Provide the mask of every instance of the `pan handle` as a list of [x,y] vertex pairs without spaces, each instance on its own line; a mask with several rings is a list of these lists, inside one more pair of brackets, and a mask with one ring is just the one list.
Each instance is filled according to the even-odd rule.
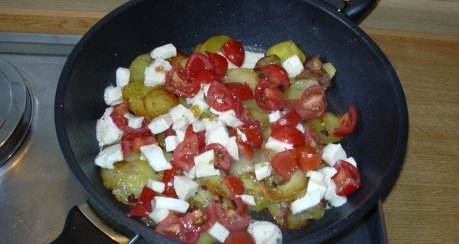
[[341,12],[347,17],[353,21],[357,23],[361,21],[377,2],[377,0],[322,0],[325,2],[331,5],[336,8],[339,12]]

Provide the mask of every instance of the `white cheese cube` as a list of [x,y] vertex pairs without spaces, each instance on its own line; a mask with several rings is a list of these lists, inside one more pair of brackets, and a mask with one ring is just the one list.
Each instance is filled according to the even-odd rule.
[[234,110],[229,110],[224,112],[223,112],[218,116],[218,120],[222,121],[224,124],[230,127],[234,128],[238,127],[243,124],[236,116],[236,114]]
[[166,151],[169,152],[174,151],[178,145],[179,144],[179,140],[178,136],[169,136],[165,138],[165,143]]
[[207,110],[209,109],[209,105],[204,100],[198,99],[192,104],[191,109],[194,109],[199,111],[198,115],[199,114],[200,115],[201,114]]
[[142,117],[133,117],[128,119],[128,126],[134,129],[138,129],[142,127],[142,124],[144,120],[144,119],[143,115]]
[[232,159],[237,160],[239,160],[239,151],[235,136],[231,137],[230,137],[226,146],[226,148],[228,152]]
[[304,127],[300,122],[295,128],[299,130],[300,132],[304,133],[305,132],[305,128]]
[[188,110],[186,107],[181,104],[178,105],[170,109],[168,113],[169,114],[171,118],[173,123],[174,123],[179,119],[183,117]]
[[348,157],[350,158],[345,158],[347,159],[343,160],[351,164],[355,167],[357,168],[357,164],[356,160],[352,157]]
[[229,140],[229,137],[228,132],[225,126],[221,123],[217,123],[206,131],[205,135],[205,139],[206,145],[213,143],[218,143],[224,146],[226,146]]
[[201,85],[201,89],[204,93],[205,97],[207,97],[208,91],[210,87],[210,84],[206,83],[202,83]]
[[168,160],[165,157],[161,148],[156,144],[150,144],[152,145],[147,145],[140,147],[140,150],[142,154],[148,161],[152,168],[156,171],[161,171],[169,169],[173,168],[172,167],[172,166]]
[[185,176],[174,176],[174,187],[177,195],[180,200],[187,200],[188,198],[193,196],[197,191],[199,186],[196,182],[189,178]]
[[177,55],[177,51],[176,47],[172,44],[169,43],[162,46],[157,47],[151,51],[150,55],[152,59],[167,59],[173,57]]
[[160,196],[156,196],[154,197],[155,201],[155,208],[159,208],[166,209],[177,212],[182,213],[186,213],[189,207],[189,203],[185,201],[179,199],[167,197]]
[[192,123],[192,127],[194,132],[200,132],[205,130],[205,125],[204,121],[200,120],[198,120]]
[[176,130],[185,128],[189,125],[189,121],[188,121],[187,117],[182,117],[178,119],[173,123],[172,128],[172,129]]
[[268,162],[263,162],[261,163],[257,163],[253,166],[255,166],[255,173],[256,179],[260,181],[261,180],[271,175],[272,171],[272,168],[270,163]]
[[282,64],[283,68],[287,71],[289,77],[294,77],[301,73],[304,69],[304,67],[301,61],[297,55],[293,55],[285,60]]
[[253,69],[258,61],[260,59],[264,57],[265,56],[264,53],[260,53],[248,51],[244,51],[245,55],[243,63],[241,66],[241,67],[245,68],[249,68]]
[[105,111],[101,118],[97,121],[96,126],[96,137],[99,143],[100,148],[101,147],[105,145],[109,145],[114,143],[118,141],[121,137],[123,135],[123,131],[118,128],[114,123],[110,115],[113,111],[113,107],[108,107]]
[[218,124],[216,123],[220,123],[216,120],[207,118],[205,118],[201,120],[201,122],[202,120],[205,126],[205,130],[209,130],[215,126]]
[[185,136],[186,128],[181,128],[183,129],[179,129],[175,130],[177,138],[178,138],[179,143],[180,143],[184,140]]
[[320,193],[320,198],[321,200],[324,196],[326,192],[327,188],[327,184],[323,182],[324,176],[323,174],[317,171],[309,171],[307,174],[308,177],[310,177],[307,187],[307,193],[311,193],[317,191],[321,192]]
[[238,129],[236,130],[238,135],[243,142],[247,142],[247,137],[243,132]]
[[281,116],[282,116],[280,111],[278,110],[274,111],[272,111],[268,116],[269,122],[272,123],[276,122]]
[[113,164],[116,162],[123,160],[123,155],[121,147],[121,144],[116,144],[102,150],[97,156],[95,159],[95,164],[103,168],[113,169]]
[[118,67],[116,71],[116,85],[121,88],[125,86],[129,83],[130,75],[130,71],[128,68]]
[[156,223],[158,223],[162,221],[169,215],[170,211],[166,209],[158,208],[154,208],[152,212],[149,215],[150,218]]
[[250,195],[237,195],[236,197],[240,198],[244,203],[250,206],[255,206],[256,204],[254,196]]
[[144,85],[146,86],[150,86],[152,87],[165,84],[166,76],[166,74],[172,67],[170,63],[164,60],[156,60],[151,64],[145,68],[144,75],[145,76],[144,81]]
[[185,176],[191,179],[195,179],[196,177],[196,168],[194,165],[190,170],[189,172],[183,171],[185,172],[183,172]]
[[198,120],[198,119],[195,115],[191,110],[189,110],[184,114],[184,118],[185,116],[189,122],[190,123],[192,123]]
[[328,202],[328,204],[334,207],[339,207],[343,205],[347,202],[347,198],[343,196],[340,196],[336,194],[336,186],[333,180],[328,178],[324,180],[326,182],[328,186],[326,191],[324,197]]
[[325,146],[323,150],[322,159],[327,162],[330,166],[334,166],[335,163],[339,160],[344,160],[347,158],[346,153],[342,147],[341,144],[334,144],[330,143]]
[[314,191],[312,192],[308,192],[303,197],[296,200],[291,203],[291,208],[292,214],[296,214],[314,207],[321,202],[321,192],[319,191]]
[[230,233],[231,232],[224,227],[224,226],[217,222],[208,230],[208,232],[209,234],[219,241],[219,242],[224,243],[224,242]]
[[211,107],[210,107],[209,111],[213,114],[215,115],[219,115],[223,113],[223,112],[218,111]]
[[197,178],[202,177],[218,175],[220,175],[220,171],[219,170],[214,168],[214,156],[215,158],[214,150],[210,150],[194,157],[194,160],[196,172],[196,176]]
[[147,183],[147,187],[148,187],[156,192],[160,193],[164,192],[165,188],[165,183],[159,181],[151,180],[153,179],[148,179]]
[[293,149],[293,145],[288,143],[283,142],[275,139],[273,137],[269,137],[267,143],[266,141],[265,147],[272,150],[276,152],[281,152],[289,149]]
[[121,87],[116,87],[109,85],[111,86],[106,87],[104,91],[104,100],[107,105],[114,105],[122,103],[122,92]]
[[318,171],[324,175],[324,179],[323,180],[327,179],[325,178],[330,178],[334,176],[337,172],[337,170],[333,167],[324,167],[322,168]]
[[256,244],[278,244],[282,243],[282,233],[279,227],[276,225],[270,222],[266,221],[252,221],[247,228],[247,230],[252,236],[253,237]]
[[152,120],[148,125],[149,128],[153,134],[158,134],[167,130],[172,124],[173,123],[171,118],[169,114],[164,114],[162,115],[157,117]]
[[191,105],[199,101],[204,101],[205,99],[205,92],[202,88],[202,84],[200,90],[195,96],[190,98],[186,98],[186,103],[190,105]]

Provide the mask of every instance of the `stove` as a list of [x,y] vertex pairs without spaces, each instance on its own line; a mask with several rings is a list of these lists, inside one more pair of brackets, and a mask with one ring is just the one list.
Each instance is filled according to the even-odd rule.
[[[81,37],[76,35],[59,35],[27,33],[0,33],[0,219],[1,223],[0,234],[0,243],[50,243],[58,237],[64,228],[67,216],[71,217],[76,209],[99,227],[104,225],[86,204],[88,197],[68,167],[60,150],[54,125],[54,97],[60,73],[71,50]],[[381,202],[354,226],[332,241],[335,243],[387,243],[387,239],[382,211]],[[66,228],[77,229],[78,221],[68,221]],[[100,243],[108,238],[102,239],[98,235],[90,237],[93,242]],[[131,238],[131,242],[143,242]]]

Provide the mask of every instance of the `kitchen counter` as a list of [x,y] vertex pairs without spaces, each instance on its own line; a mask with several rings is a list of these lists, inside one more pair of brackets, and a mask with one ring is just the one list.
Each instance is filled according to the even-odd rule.
[[[404,166],[394,187],[383,203],[389,243],[459,243],[459,207],[459,185],[454,181],[459,168],[459,123],[459,0],[382,0],[374,10],[360,25],[378,44],[392,63],[401,81],[408,104],[410,127],[407,152]],[[60,0],[20,0],[12,1],[0,0],[0,31],[57,33],[72,34],[83,34],[96,22],[108,12],[125,2],[125,0],[101,1],[82,0],[78,1]]]

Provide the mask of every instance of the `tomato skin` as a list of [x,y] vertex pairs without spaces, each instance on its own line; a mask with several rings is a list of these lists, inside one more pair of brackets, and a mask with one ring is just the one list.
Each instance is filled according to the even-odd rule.
[[156,232],[177,240],[183,241],[189,243],[194,243],[198,240],[199,236],[199,233],[195,232],[190,232],[183,228],[179,222],[179,217],[175,214],[171,212],[170,212],[168,216],[162,221],[157,224],[155,228]]
[[214,70],[221,78],[225,76],[227,72],[228,68],[228,62],[225,57],[222,56],[216,53],[206,52],[207,56],[208,56],[210,61],[212,62],[214,66]]
[[242,182],[239,178],[238,176],[232,175],[228,175],[224,176],[224,181],[234,196],[235,195],[240,195],[244,194],[244,186]]
[[254,98],[253,92],[252,91],[250,87],[245,83],[231,82],[226,82],[228,83],[223,83],[225,87],[227,87],[236,98],[242,101],[250,100]]
[[163,177],[162,182],[165,183],[165,189],[162,194],[163,196],[172,197],[177,197],[174,185],[173,186],[174,176],[176,176],[178,173],[178,168],[175,166],[173,166],[173,168],[168,170],[164,170],[163,173]]
[[187,79],[185,72],[178,62],[171,66],[173,67],[167,72],[166,76],[165,89],[170,92],[179,97],[183,97],[188,98],[192,97],[198,93],[200,89],[200,83],[193,79]]
[[209,84],[213,82],[221,82],[221,80],[218,74],[217,74],[212,70],[201,70],[196,73],[192,79],[196,82],[200,84],[204,83],[208,83]]
[[275,86],[277,87],[281,86],[284,91],[288,89],[290,83],[287,71],[281,66],[277,64],[269,64],[269,65],[261,67],[261,73],[262,79],[266,79]]
[[157,142],[155,136],[153,136],[151,132],[148,132],[143,135],[135,135],[126,133],[122,136],[121,141],[121,145],[123,153],[123,156],[127,156],[132,152],[140,152],[140,147],[146,145],[154,144]]
[[317,150],[321,150],[322,148],[322,144],[319,137],[312,128],[308,127],[306,128],[305,129],[304,135],[305,137],[305,146],[309,146],[314,148]]
[[213,64],[206,55],[199,53],[193,53],[189,58],[185,66],[184,70],[186,79],[193,79],[197,73],[198,73],[204,70],[213,70],[214,68]]
[[239,42],[235,40],[231,39],[224,43],[221,48],[221,51],[226,58],[232,63],[237,66],[240,67],[243,63],[245,56],[243,45]]
[[304,147],[299,147],[295,148],[297,160],[297,164],[300,169],[304,172],[306,173],[310,171],[314,170],[318,167],[322,160],[321,157],[321,153],[316,151],[315,149],[309,146],[302,146]]
[[202,209],[197,209],[192,212],[187,214],[179,219],[180,225],[181,223],[182,228],[186,230],[186,232],[194,232],[199,233],[204,232],[210,229],[214,225],[217,220],[218,216],[217,211],[217,206],[214,202]]
[[337,172],[332,178],[336,186],[336,194],[340,196],[347,196],[356,191],[361,185],[361,177],[358,169],[351,164],[343,160],[339,160],[334,166]]
[[355,130],[357,123],[358,115],[357,110],[355,106],[350,106],[347,113],[341,118],[341,127],[337,128],[336,127],[333,131],[334,136],[340,137],[344,137],[350,134]]
[[[246,135],[247,141],[243,143],[246,143],[253,147],[253,148],[260,149],[263,142],[263,132],[258,124],[254,125],[242,125],[236,128],[239,130],[244,134]],[[240,140],[240,142],[244,142],[238,137],[237,136],[237,140]]]
[[297,129],[289,126],[283,126],[279,128],[278,128],[272,132],[271,136],[275,139],[283,142],[291,144],[295,146],[303,146],[305,142],[305,137],[303,133]]
[[248,158],[250,161],[253,157],[253,148],[248,144],[244,142],[241,142],[237,141],[238,148],[238,152],[241,154],[242,154]]
[[322,89],[319,85],[312,85],[305,90],[303,94],[301,99],[297,99],[289,100],[286,103],[287,110],[295,110],[300,115],[303,120],[305,120],[322,116],[325,112],[326,106],[327,108],[327,103],[324,91]]
[[204,151],[214,150],[215,157],[215,161],[214,163],[215,167],[229,171],[230,167],[230,163],[231,159],[229,154],[226,148],[220,144],[216,143],[212,143],[205,146]]
[[124,116],[129,110],[130,104],[127,102],[113,106],[113,111],[110,115],[115,125],[124,132],[130,134],[135,135],[139,135],[144,134],[150,131],[148,127],[147,126],[149,122],[150,121],[144,120],[146,119],[143,120],[141,128],[135,129],[128,126],[128,119]]
[[289,180],[294,173],[295,173],[297,166],[296,153],[294,149],[288,149],[290,150],[283,151],[276,154],[275,154],[271,160],[271,164],[273,168],[277,173],[278,174],[286,180]]
[[225,240],[224,244],[255,244],[255,242],[253,238],[247,231],[241,230],[234,230],[236,231],[232,231],[228,237]]
[[231,231],[244,229],[245,228],[250,224],[251,218],[249,215],[240,215],[236,210],[228,209],[225,210],[221,208],[217,208],[218,218],[218,222],[224,226],[226,228]]
[[272,131],[278,130],[280,128],[284,126],[289,126],[295,128],[302,120],[301,116],[295,111],[297,110],[291,110],[279,118],[276,122],[270,125]]
[[147,217],[150,212],[151,212],[151,207],[150,209],[146,206],[142,204],[139,204],[129,210],[127,214],[128,217]]
[[157,193],[151,189],[145,186],[144,187],[141,193],[139,198],[140,202],[141,203],[129,210],[128,214],[128,217],[146,217],[152,211],[152,207],[151,202],[152,201],[154,197],[158,195],[158,193]]
[[261,79],[257,85],[255,89],[255,99],[258,106],[263,109],[270,111],[277,110],[281,110],[285,107],[286,103],[282,91],[278,88],[265,79]]
[[234,99],[231,92],[222,84],[217,82],[213,82],[210,86],[208,91],[207,100],[210,106],[214,109],[220,112],[224,112],[229,110],[233,108],[234,106]]
[[246,214],[246,213],[248,209],[247,205],[243,202],[242,201],[240,198],[233,198],[233,200],[236,205],[236,212],[241,215]]
[[194,133],[193,128],[191,124],[186,128],[185,134],[185,138],[190,137],[188,136],[196,135],[198,139],[198,144],[199,152],[202,152],[204,149],[206,145],[205,142],[205,131],[195,132]]
[[259,122],[252,114],[250,110],[246,108],[242,102],[242,101],[235,99],[234,100],[234,108],[236,115],[236,116],[244,125],[251,126],[259,126]]
[[181,169],[187,172],[189,172],[194,165],[194,156],[198,155],[199,151],[199,144],[197,135],[191,135],[183,140],[177,147],[174,151],[173,153],[173,157],[172,164]]

